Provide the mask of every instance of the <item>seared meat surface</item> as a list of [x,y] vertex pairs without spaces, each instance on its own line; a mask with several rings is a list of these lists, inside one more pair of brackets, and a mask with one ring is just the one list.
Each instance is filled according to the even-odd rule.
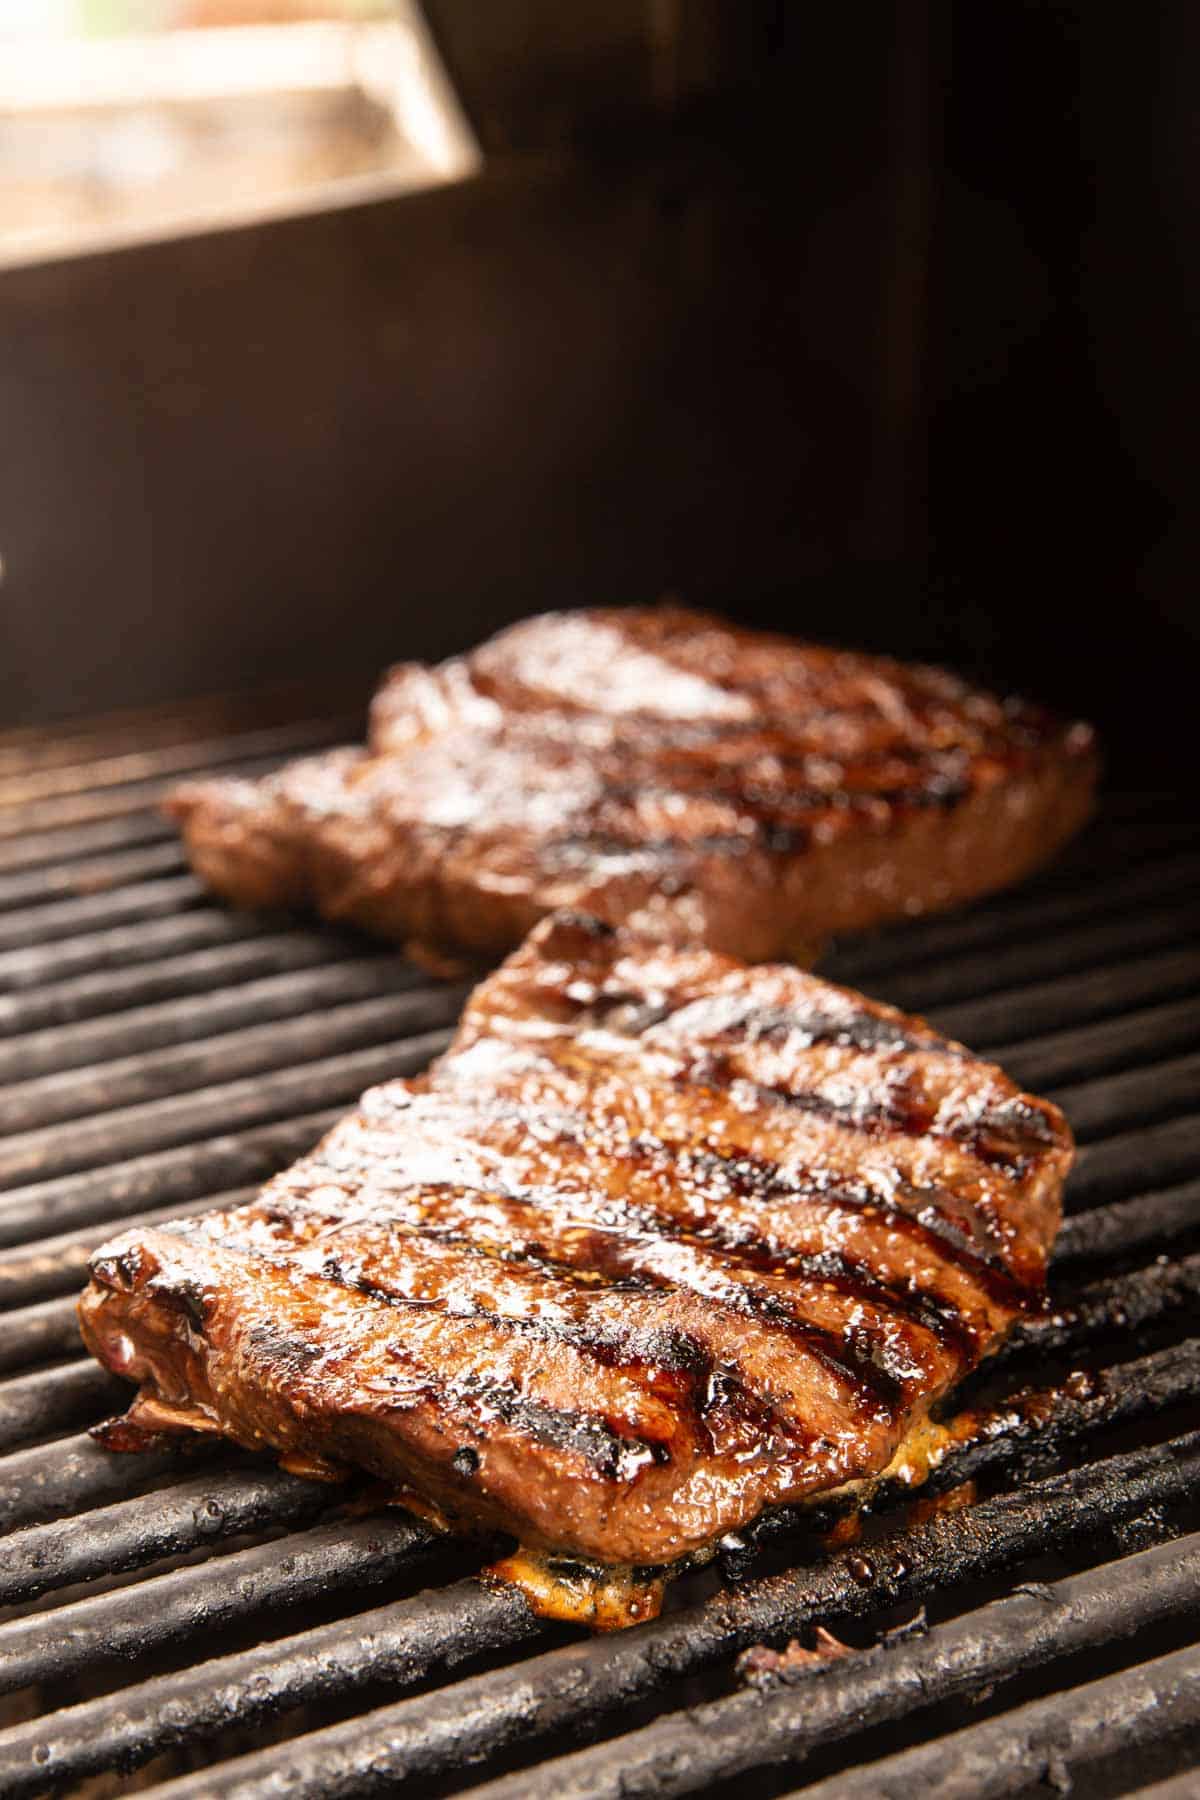
[[169,800],[197,872],[217,891],[244,906],[303,906],[419,947],[497,956],[513,947],[542,915],[576,907],[666,941],[701,942],[754,961],[783,956],[805,961],[825,934],[961,901],[1016,879],[1049,856],[1087,817],[1097,772],[1093,736],[1022,702],[998,700],[941,671],[741,630],[700,614],[671,607],[548,615],[511,628],[461,660],[393,670],[373,703],[370,749],[310,758],[260,782],[216,778],[182,785]]
[[1073,1144],[1061,1114],[916,1020],[786,966],[750,967],[706,950],[660,946],[577,914],[550,918],[471,998],[454,1045],[425,1078],[385,1084],[251,1204],[163,1228],[135,1227],[98,1250],[81,1308],[84,1338],[102,1363],[141,1384],[133,1422],[214,1430],[306,1469],[365,1468],[449,1525],[500,1528],[530,1547],[608,1565],[672,1564],[780,1502],[799,1502],[882,1472],[934,1400],[975,1365],[1039,1297]]

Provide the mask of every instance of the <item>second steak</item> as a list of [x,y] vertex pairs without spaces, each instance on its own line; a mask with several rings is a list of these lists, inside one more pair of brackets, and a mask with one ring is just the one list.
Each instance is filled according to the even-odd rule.
[[430,669],[412,664],[392,673],[374,702],[371,748],[306,760],[260,782],[217,779],[186,784],[169,800],[197,872],[218,892],[247,907],[305,906],[428,951],[466,951],[489,959],[510,950],[542,915],[574,907],[667,941],[701,942],[754,961],[786,956],[804,962],[826,934],[963,901],[1017,879],[1050,856],[1089,814],[1097,764],[1092,734],[1019,701],[1004,702],[935,669],[797,643],[675,608],[546,615],[510,629],[466,657]]

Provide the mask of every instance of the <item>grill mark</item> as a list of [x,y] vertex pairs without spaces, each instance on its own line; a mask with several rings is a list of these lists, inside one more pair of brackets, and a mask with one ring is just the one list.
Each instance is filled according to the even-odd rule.
[[[722,1155],[720,1150],[689,1150],[680,1153],[681,1162],[716,1166],[735,1194],[748,1201],[814,1201],[843,1213],[877,1213],[883,1226],[967,1273],[998,1304],[1020,1311],[1029,1305],[1029,1292],[1005,1266],[998,1246],[1003,1238],[991,1238],[977,1215],[978,1208],[968,1208],[968,1219],[976,1231],[972,1238],[938,1204],[945,1196],[944,1188],[915,1188],[906,1183],[898,1190],[922,1207],[918,1214],[897,1205],[864,1181],[853,1184],[829,1180],[827,1175],[784,1175],[781,1165],[742,1148]],[[669,1152],[669,1146],[652,1139],[632,1139],[652,1152]]]
[[[927,1105],[890,1103],[866,1105],[842,1102],[811,1090],[794,1091],[776,1084],[760,1082],[736,1072],[725,1055],[701,1052],[675,1076],[677,1084],[693,1084],[719,1092],[741,1087],[765,1104],[778,1103],[876,1137],[892,1136],[923,1137],[954,1144],[1008,1178],[1019,1182],[1028,1172],[1030,1156],[1013,1153],[1012,1145],[1004,1140],[1004,1121],[996,1111],[945,1129],[934,1127],[935,1112]],[[1047,1128],[1035,1134],[1027,1120],[1021,1120],[1032,1145],[1049,1148],[1055,1143]]]
[[[441,1381],[434,1374],[418,1374],[418,1394],[409,1383],[402,1392],[410,1404],[421,1397],[459,1399],[492,1409],[509,1424],[552,1447],[574,1450],[603,1479],[622,1482],[632,1479],[640,1468],[669,1460],[669,1449],[659,1441],[623,1436],[592,1412],[553,1407],[524,1395],[516,1383],[469,1376]],[[380,1284],[348,1275],[332,1257],[322,1267],[297,1271],[288,1260],[223,1237],[216,1243],[227,1251],[340,1288],[391,1309],[438,1308],[441,1302],[398,1295]],[[515,1318],[481,1309],[475,1313],[443,1315],[486,1326],[532,1330],[558,1341],[563,1341],[604,1363],[606,1344],[582,1332],[577,1340],[547,1320]],[[696,1340],[690,1340],[707,1367],[708,1353]],[[400,1361],[404,1349],[392,1346],[388,1351]],[[700,1409],[694,1401],[688,1409],[696,1415]],[[673,1338],[686,1339],[686,1333],[670,1333]]]
[[[965,1361],[973,1361],[978,1351],[975,1335],[963,1322],[963,1313],[952,1301],[908,1282],[901,1285],[883,1281],[865,1263],[834,1251],[802,1252],[763,1243],[749,1245],[722,1229],[719,1220],[694,1230],[651,1208],[613,1204],[588,1223],[600,1241],[591,1247],[593,1263],[615,1262],[623,1245],[634,1244],[639,1236],[661,1243],[675,1243],[720,1260],[730,1268],[785,1278],[801,1278],[833,1285],[854,1299],[866,1301],[930,1333],[940,1345],[953,1350]],[[879,1372],[894,1384],[894,1377],[854,1349],[848,1355],[845,1338],[795,1313],[784,1296],[739,1284],[738,1291],[773,1308],[778,1323],[785,1317],[827,1367],[845,1379],[848,1361],[858,1385],[876,1385]],[[688,1291],[709,1299],[705,1291],[688,1287]],[[609,1243],[616,1256],[604,1256]],[[522,1204],[522,1196],[507,1196]],[[892,1402],[901,1396],[894,1390]]]
[[[860,1009],[841,1014],[784,1006],[750,1005],[742,1016],[719,1020],[723,1004],[721,997],[655,1002],[633,988],[604,993],[596,1003],[578,1002],[577,1024],[583,1029],[601,1026],[635,1038],[661,1024],[670,1024],[680,1013],[696,1011],[697,1019],[694,1036],[705,1041],[731,1043],[795,1039],[797,1049],[829,1044],[861,1051],[894,1050],[929,1053],[960,1062],[965,1054],[963,1047],[931,1033],[924,1037],[905,1031],[899,1022]],[[717,1014],[717,1023],[706,1029],[702,1009],[707,1007]],[[562,994],[563,1003],[571,1004],[569,996]]]
[[[712,1168],[738,1196],[761,1204],[776,1199],[808,1200],[843,1212],[877,1213],[882,1224],[961,1269],[998,1303],[1019,1310],[1029,1303],[1025,1288],[1006,1270],[999,1249],[990,1247],[985,1236],[972,1246],[954,1220],[937,1205],[943,1189],[906,1189],[914,1200],[924,1202],[920,1216],[901,1208],[862,1181],[854,1186],[800,1173],[789,1178],[778,1163],[741,1148],[725,1152],[673,1145],[650,1136],[629,1140],[628,1151],[647,1157],[668,1157],[683,1170]],[[968,1208],[968,1217],[974,1222],[978,1208]]]
[[[686,1171],[694,1165],[712,1167],[744,1200],[809,1199],[846,1211],[877,1211],[886,1225],[960,1268],[998,1303],[1019,1311],[1030,1305],[1028,1287],[1009,1272],[1004,1255],[1007,1241],[985,1200],[965,1208],[972,1233],[970,1241],[957,1221],[943,1209],[946,1188],[902,1188],[922,1206],[919,1215],[899,1206],[863,1181],[853,1184],[831,1181],[827,1173],[785,1175],[780,1164],[740,1147],[726,1152],[670,1142],[647,1133],[604,1147],[614,1163],[634,1156],[663,1157]],[[547,1125],[553,1125],[557,1141],[576,1149],[587,1141],[590,1122],[584,1113],[564,1108],[554,1114],[535,1112],[507,1100],[491,1106],[488,1113],[520,1125],[537,1125],[543,1142]],[[337,1175],[359,1175],[361,1166],[352,1155],[331,1160],[326,1156],[323,1163]]]
[[[969,1362],[976,1353],[976,1341],[953,1302],[907,1284],[901,1287],[881,1281],[865,1264],[828,1252],[817,1254],[746,1245],[720,1230],[719,1221],[694,1231],[651,1208],[612,1202],[600,1207],[595,1217],[580,1220],[588,1233],[585,1269],[603,1270],[613,1288],[622,1284],[611,1276],[624,1255],[637,1254],[637,1237],[665,1244],[675,1243],[744,1271],[821,1281],[929,1332],[939,1343]],[[811,1353],[836,1379],[891,1416],[905,1394],[895,1375],[876,1361],[874,1355],[838,1332],[800,1315],[783,1296],[735,1282],[720,1296],[650,1269],[633,1266],[623,1271],[628,1284],[687,1291],[702,1301],[756,1317],[760,1323],[784,1330]],[[579,1264],[568,1262],[546,1245],[510,1246],[499,1256],[450,1227],[444,1230],[401,1219],[385,1210],[385,1204],[375,1204],[367,1217],[346,1222],[382,1225],[414,1238],[433,1237],[471,1254],[532,1268],[579,1286]],[[419,1191],[461,1196],[465,1204],[464,1227],[473,1221],[471,1200],[498,1200],[543,1214],[555,1212],[562,1198],[532,1188],[481,1190],[454,1184],[423,1183]],[[534,1331],[611,1359],[611,1342],[583,1325],[568,1327],[513,1315],[486,1313],[507,1328]],[[633,1361],[648,1360],[639,1347]]]
[[[935,1186],[920,1188],[901,1183],[889,1197],[860,1179],[853,1184],[831,1180],[827,1171],[798,1171],[788,1176],[777,1162],[740,1147],[718,1150],[668,1142],[648,1133],[602,1146],[614,1164],[636,1158],[645,1162],[662,1161],[687,1174],[710,1171],[741,1197],[764,1203],[778,1198],[807,1200],[842,1212],[877,1213],[882,1224],[921,1248],[955,1265],[1000,1305],[1017,1312],[1029,1309],[1033,1290],[1009,1271],[1005,1258],[1007,1240],[984,1198],[965,1206],[966,1228],[943,1209],[948,1190]],[[509,1100],[488,1103],[480,1115],[538,1128],[539,1141],[546,1144],[546,1128],[553,1126],[556,1142],[576,1150],[588,1140],[589,1122],[585,1114],[573,1109],[534,1112]],[[331,1158],[325,1151],[320,1160],[339,1180],[357,1181],[363,1164],[351,1153]],[[894,1203],[900,1191],[921,1208],[918,1214]],[[720,1204],[720,1196],[698,1195],[704,1203]],[[562,1196],[550,1196],[549,1205],[559,1204]],[[436,1182],[409,1184],[435,1186]]]
[[755,838],[743,833],[708,833],[690,837],[678,835],[653,837],[641,836],[620,837],[614,833],[579,829],[548,840],[538,853],[539,860],[549,867],[574,868],[595,857],[645,858],[657,862],[682,861],[686,856],[705,855],[743,856],[755,848]]
[[[501,1329],[534,1334],[568,1344],[608,1366],[645,1367],[651,1363],[686,1378],[671,1398],[676,1415],[710,1431],[710,1452],[716,1449],[711,1437],[711,1419],[719,1413],[729,1422],[753,1423],[763,1438],[763,1450],[769,1452],[774,1435],[807,1446],[812,1438],[800,1420],[788,1420],[764,1395],[753,1393],[742,1371],[726,1357],[719,1365],[697,1338],[673,1328],[646,1334],[636,1356],[627,1359],[610,1353],[624,1341],[588,1331],[586,1326],[564,1327],[543,1319],[501,1314],[483,1310],[465,1316]],[[636,1447],[643,1465],[648,1457],[658,1465],[671,1459],[667,1447],[653,1440],[623,1439],[590,1414],[566,1412],[526,1398],[514,1383],[491,1383],[490,1388],[510,1395],[503,1418],[553,1447],[582,1448],[563,1434],[576,1436],[575,1425],[583,1424],[589,1437],[596,1426],[619,1445]],[[860,1391],[875,1391],[878,1414],[887,1419],[895,1417],[880,1391],[890,1384],[901,1402],[904,1397],[890,1376],[863,1364],[861,1381],[850,1384]],[[822,1339],[835,1346],[839,1341],[831,1334],[788,1317],[786,1322],[824,1364],[846,1379],[844,1363],[825,1356],[813,1340]],[[406,1304],[377,1283],[338,1282],[387,1305]],[[592,1462],[597,1473],[611,1480],[629,1479],[627,1474],[609,1472],[613,1455],[607,1451],[602,1461]],[[742,1312],[752,1310],[700,1295],[712,1306]],[[640,1284],[677,1289],[677,1284],[645,1276]],[[469,1391],[470,1379],[446,1385],[449,1393]],[[543,1415],[564,1422],[555,1426],[556,1436],[547,1436]],[[752,1313],[761,1325],[768,1321],[756,1308]],[[321,1278],[338,1281],[331,1272]],[[534,1424],[522,1422],[537,1414]]]
[[1027,1290],[1008,1273],[993,1250],[985,1253],[972,1248],[954,1222],[937,1208],[935,1197],[941,1190],[908,1189],[914,1199],[926,1201],[920,1217],[897,1206],[863,1183],[856,1188],[801,1178],[789,1181],[778,1164],[742,1152],[727,1158],[713,1151],[686,1152],[693,1160],[716,1163],[739,1196],[757,1203],[790,1199],[811,1201],[845,1213],[877,1214],[882,1226],[961,1269],[997,1303],[1019,1311],[1029,1305]]
[[[915,779],[873,787],[856,785],[845,780],[826,785],[774,785],[736,773],[723,780],[721,768],[683,762],[674,765],[667,780],[661,779],[662,758],[656,758],[644,769],[635,769],[628,779],[617,778],[616,771],[601,771],[602,792],[589,809],[593,814],[608,805],[635,805],[639,800],[680,798],[693,801],[716,801],[731,805],[762,824],[776,824],[804,829],[802,815],[834,810],[873,811],[881,804],[894,809],[956,804],[972,790],[961,770],[931,767],[928,763],[914,767]],[[857,757],[842,766],[847,771],[867,766]]]
[[[773,856],[792,856],[811,847],[812,826],[787,815],[797,811],[811,815],[834,812],[875,814],[881,806],[891,813],[939,807],[947,811],[962,803],[972,791],[969,781],[963,780],[861,792],[845,789],[800,791],[788,795],[788,807],[754,798],[750,790],[684,789],[681,797],[692,801],[715,800],[731,805],[752,824],[752,832],[640,835],[633,826],[625,836],[611,828],[589,827],[586,822],[545,841],[539,854],[548,866],[571,866],[584,856],[644,857],[658,861],[680,860],[687,856],[744,855],[758,847]],[[598,807],[646,796],[654,789],[607,786]],[[663,787],[662,797],[678,794],[681,790]]]
[[524,1396],[513,1383],[492,1381],[479,1375],[448,1383],[445,1391],[455,1399],[473,1404],[486,1418],[491,1414],[550,1448],[569,1451],[584,1460],[603,1481],[629,1483],[645,1466],[660,1466],[671,1458],[668,1447],[656,1441],[626,1437],[592,1414],[561,1409]]
[[[707,1352],[697,1339],[675,1328],[639,1333],[601,1332],[582,1323],[565,1324],[539,1315],[506,1314],[478,1306],[469,1311],[451,1311],[442,1298],[405,1295],[369,1277],[351,1272],[335,1253],[328,1254],[319,1265],[298,1267],[286,1251],[278,1256],[232,1237],[210,1239],[229,1251],[335,1286],[396,1310],[417,1309],[441,1312],[445,1317],[489,1325],[514,1334],[531,1335],[572,1347],[604,1367],[636,1369],[652,1364],[671,1371],[685,1370]],[[435,1234],[387,1217],[378,1207],[368,1219],[346,1220],[346,1224],[383,1223],[418,1242]],[[539,1269],[551,1279],[565,1280],[549,1258],[525,1256],[516,1250],[502,1260]],[[469,1240],[451,1241],[457,1253],[493,1262],[502,1261],[492,1251]],[[304,1207],[299,1203],[293,1208],[275,1208],[275,1218],[289,1223]],[[337,1223],[336,1216],[323,1211],[320,1215]]]
[[[754,1426],[760,1435],[762,1454],[770,1454],[778,1437],[807,1449],[813,1438],[800,1419],[788,1420],[765,1396],[752,1392],[741,1370],[727,1357],[719,1363],[698,1339],[677,1327],[656,1328],[626,1339],[590,1333],[584,1328],[559,1327],[551,1321],[481,1311],[461,1316],[491,1327],[534,1333],[566,1343],[608,1366],[655,1367],[679,1378],[670,1399],[677,1418],[708,1434],[710,1454],[717,1452],[711,1429],[714,1418]],[[624,1437],[594,1414],[557,1408],[523,1395],[517,1384],[467,1377],[438,1386],[434,1378],[420,1376],[421,1395],[416,1397],[410,1384],[404,1391],[407,1399],[443,1394],[471,1398],[493,1407],[505,1421],[551,1447],[572,1449],[586,1460],[600,1478],[626,1482],[649,1464],[661,1465],[671,1460],[670,1448],[660,1440]],[[400,1296],[379,1284],[346,1275],[331,1257],[321,1269],[302,1272],[390,1308],[436,1306],[440,1303]],[[295,1267],[287,1260],[229,1239],[217,1239],[221,1247],[285,1271]]]
[[[767,1330],[780,1331],[807,1350],[822,1367],[873,1407],[877,1417],[893,1421],[906,1400],[905,1384],[894,1372],[877,1362],[867,1347],[799,1315],[784,1296],[746,1283],[731,1282],[718,1293],[693,1286],[679,1276],[644,1267],[636,1271],[639,1281],[655,1288],[687,1292],[707,1304],[749,1319]],[[715,1247],[697,1240],[690,1234],[663,1229],[664,1221],[646,1222],[645,1235],[657,1243],[675,1243],[711,1256]],[[717,1254],[728,1267],[775,1273],[767,1258],[750,1260],[721,1246]],[[611,1237],[601,1225],[595,1233],[601,1243],[589,1245],[592,1257],[602,1261],[604,1251],[610,1244],[616,1261],[624,1245],[636,1248],[636,1240]],[[865,1283],[855,1293],[866,1298]],[[886,1304],[895,1312],[901,1310],[889,1300]]]
[[[877,1212],[884,1226],[961,1269],[999,1304],[1020,1311],[1029,1306],[1029,1288],[1010,1273],[1004,1260],[1004,1237],[982,1201],[965,1208],[972,1239],[942,1206],[947,1191],[937,1187],[902,1189],[922,1209],[917,1215],[860,1180],[853,1185],[831,1181],[826,1172],[785,1174],[779,1163],[739,1147],[724,1151],[670,1143],[647,1133],[604,1148],[612,1160],[665,1160],[683,1172],[712,1170],[740,1197],[762,1202],[782,1198],[806,1199],[845,1212]],[[517,1124],[537,1124],[542,1133],[553,1122],[557,1142],[576,1148],[586,1140],[587,1120],[581,1112],[531,1113],[525,1108],[508,1101],[489,1107],[489,1114]],[[320,1163],[340,1179],[356,1180],[362,1168],[351,1154],[332,1159],[325,1152]]]

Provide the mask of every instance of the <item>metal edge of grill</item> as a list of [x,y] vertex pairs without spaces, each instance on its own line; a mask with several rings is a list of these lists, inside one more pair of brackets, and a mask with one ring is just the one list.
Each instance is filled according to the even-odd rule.
[[[918,1011],[1063,1105],[1082,1145],[1056,1255],[1055,1310],[1021,1328],[986,1372],[978,1432],[940,1467],[915,1509],[903,1490],[882,1494],[862,1545],[817,1555],[786,1514],[775,1517],[650,1625],[584,1642],[531,1616],[517,1593],[477,1582],[471,1546],[448,1547],[421,1524],[217,1446],[116,1458],[86,1434],[127,1390],[83,1356],[73,1314],[89,1251],[115,1228],[237,1202],[306,1147],[371,1081],[420,1069],[447,1039],[465,990],[422,974],[389,949],[312,924],[227,914],[195,885],[155,804],[167,779],[212,767],[256,772],[345,736],[345,719],[260,717],[248,705],[234,714],[200,707],[0,741],[0,1529],[0,1792],[26,1795],[130,1779],[165,1795],[344,1795],[404,1791],[573,1796],[800,1791],[817,1799],[906,1793],[936,1775],[938,1794],[1015,1794],[1084,1779],[1095,1794],[1186,1784],[1200,1729],[1200,1431],[1200,1341],[1191,1336],[1200,1289],[1200,949],[1193,940],[1200,876],[1196,831],[1154,796],[1115,798],[1080,843],[1039,880],[966,913],[921,921],[834,950],[821,972]],[[819,1625],[848,1635],[848,1655],[741,1686],[734,1658],[757,1644],[780,1646]]]

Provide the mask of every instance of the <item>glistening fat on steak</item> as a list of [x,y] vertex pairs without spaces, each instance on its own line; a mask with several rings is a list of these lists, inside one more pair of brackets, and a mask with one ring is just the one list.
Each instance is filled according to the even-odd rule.
[[1020,701],[1002,701],[939,670],[752,633],[677,607],[550,614],[509,629],[461,660],[394,670],[375,698],[369,751],[341,751],[299,762],[260,782],[219,778],[182,785],[169,801],[199,876],[235,903],[256,907],[305,905],[416,947],[496,956],[514,947],[537,919],[560,907],[578,908],[665,940],[700,942],[755,961],[784,955],[805,961],[825,934],[963,901],[1017,879],[1050,856],[1089,814],[1098,765],[1092,733]]
[[500,1529],[527,1547],[613,1568],[679,1563],[776,1504],[801,1502],[879,1476],[913,1441],[931,1403],[987,1354],[1040,1295],[1073,1142],[1060,1114],[919,1021],[786,966],[749,967],[709,951],[659,946],[585,917],[550,918],[472,997],[453,1046],[425,1078],[379,1086],[301,1162],[269,1184],[254,1203],[158,1229],[136,1227],[98,1250],[80,1312],[87,1344],[106,1366],[141,1383],[133,1424],[217,1431],[308,1472],[372,1471],[409,1503],[449,1526]]

